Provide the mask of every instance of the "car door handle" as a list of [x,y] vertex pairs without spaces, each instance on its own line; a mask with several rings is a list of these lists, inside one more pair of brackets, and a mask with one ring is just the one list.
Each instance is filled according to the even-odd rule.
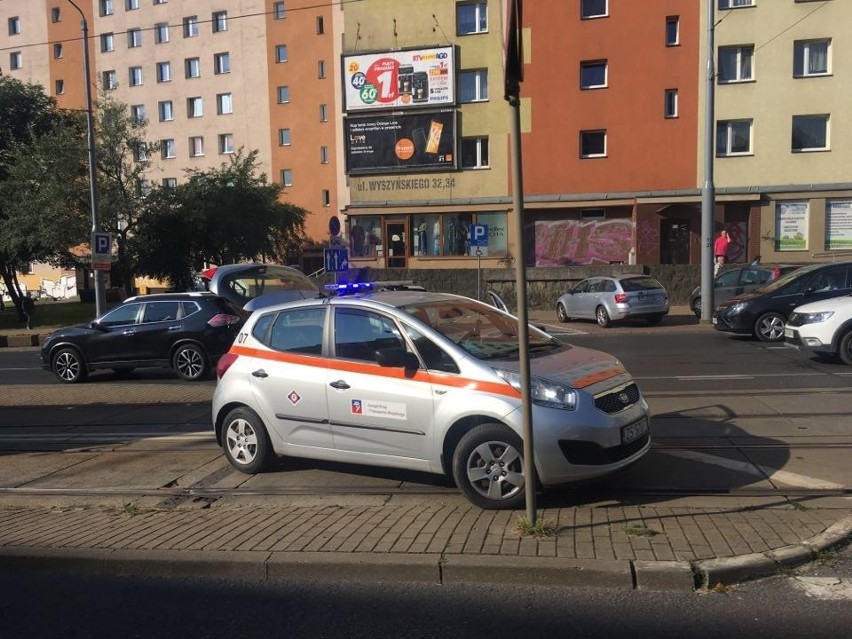
[[131,336],[135,334],[135,330],[129,329],[131,330],[126,330],[121,333],[126,336]]
[[341,380],[337,380],[337,381],[332,382],[331,381],[330,386],[336,389],[341,390],[349,389],[351,387],[345,381]]
[[170,331],[174,331],[179,330],[181,329],[181,325],[172,325],[174,326],[169,326],[168,329]]
[[264,378],[268,377],[268,374],[263,369],[259,369],[257,370],[252,372],[251,375],[258,378]]

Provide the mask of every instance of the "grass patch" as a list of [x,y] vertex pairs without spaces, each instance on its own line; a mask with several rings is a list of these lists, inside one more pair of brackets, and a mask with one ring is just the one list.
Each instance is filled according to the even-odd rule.
[[721,583],[723,582],[718,582],[708,588],[708,592],[711,592],[721,594],[728,594],[734,590],[734,588],[732,585]]
[[810,509],[799,501],[795,500],[790,500],[790,503],[794,510],[801,511],[806,511]]
[[833,567],[837,562],[838,558],[838,554],[837,550],[832,549],[830,550],[824,550],[820,551],[816,554],[815,561],[818,565],[825,567]]
[[551,537],[554,533],[554,527],[552,523],[542,519],[539,519],[532,525],[526,516],[519,517],[516,529],[517,534],[522,537],[532,537],[537,539]]
[[[76,301],[52,301],[40,300],[35,302],[35,311],[33,315],[32,324],[33,329],[55,328],[82,324],[86,324],[95,318],[95,304]],[[16,309],[12,304],[7,302],[4,309],[0,314],[0,330],[26,330],[26,324],[20,321]],[[106,303],[104,311],[113,307],[118,303]]]
[[624,530],[626,534],[635,536],[646,537],[653,537],[662,533],[643,526],[634,525],[630,525],[626,526]]
[[125,503],[121,510],[121,514],[128,515],[126,516],[133,517],[142,514],[143,511],[139,507],[132,503]]

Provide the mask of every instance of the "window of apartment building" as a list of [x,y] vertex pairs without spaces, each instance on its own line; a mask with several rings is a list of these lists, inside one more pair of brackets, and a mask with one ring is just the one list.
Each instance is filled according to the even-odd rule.
[[162,188],[176,188],[177,184],[177,178],[172,177],[162,178]]
[[217,33],[227,31],[228,26],[227,23],[227,11],[217,11],[212,14],[212,32]]
[[126,0],[126,10],[129,11],[134,10],[138,10],[139,8],[139,0]]
[[607,138],[605,130],[595,130],[591,131],[580,131],[580,158],[589,158],[606,157],[607,153]]
[[319,118],[320,122],[328,122],[328,108],[327,104],[319,104]]
[[274,19],[284,19],[286,16],[285,1],[273,2],[273,15]]
[[107,70],[102,73],[102,83],[104,88],[110,90],[117,88],[118,84],[117,79],[117,75],[115,70]]
[[23,62],[22,53],[18,51],[19,52],[11,52],[9,60],[9,66],[11,70],[17,70],[22,68]]
[[147,146],[143,143],[138,143],[133,148],[133,154],[135,162],[145,162],[149,160]]
[[141,66],[134,66],[129,68],[129,82],[130,86],[139,86],[143,84],[143,70]]
[[280,173],[281,185],[286,187],[293,186],[293,180],[292,169],[282,169]]
[[219,154],[231,154],[235,152],[233,138],[233,134],[228,133],[218,135],[219,149]]
[[278,86],[277,89],[277,100],[279,104],[290,103],[290,92],[288,86]]
[[675,46],[680,44],[679,35],[679,16],[667,16],[665,24],[665,40],[666,46]]
[[487,9],[487,2],[466,2],[457,4],[456,10],[457,30],[457,35],[464,35],[488,32]]
[[61,95],[65,93],[65,84],[63,79],[56,79],[55,82],[55,95]]
[[113,0],[100,0],[99,4],[100,10],[100,16],[106,16],[114,14],[114,5]]
[[172,137],[168,139],[163,139],[160,141],[161,155],[161,159],[174,159],[176,156],[176,146],[175,141]]
[[161,22],[154,25],[154,29],[155,43],[160,44],[169,42],[170,35],[169,32],[169,27],[168,23]]
[[156,64],[157,78],[157,83],[168,82],[172,80],[171,75],[170,62],[165,61],[163,62],[159,62]]
[[114,51],[114,34],[110,32],[108,33],[103,33],[101,36],[101,52],[110,52]]
[[221,94],[217,94],[216,98],[217,104],[217,114],[220,115],[229,114],[233,113],[232,93],[223,93]]
[[321,195],[322,207],[329,207],[331,204],[331,197],[329,189],[322,189]]
[[489,167],[489,142],[487,137],[473,137],[471,138],[463,138],[461,142],[461,166],[468,169],[485,168]]
[[59,7],[51,7],[51,23],[57,23],[61,22],[61,11]]
[[146,120],[146,113],[145,106],[141,104],[135,105],[130,105],[130,115],[131,121],[137,124],[143,124]]
[[608,0],[581,0],[580,10],[582,19],[604,17],[608,16]]
[[283,128],[278,131],[279,146],[291,146],[291,130],[288,128]]
[[202,136],[193,136],[189,138],[189,149],[191,157],[198,157],[204,155],[204,140]]
[[21,33],[20,18],[17,16],[8,18],[8,36],[17,35]]
[[199,22],[197,16],[189,16],[183,18],[183,34],[184,38],[197,37],[199,34]]
[[318,79],[322,79],[326,78],[326,65],[324,60],[319,60],[318,63]]
[[468,70],[460,71],[458,77],[459,97],[459,101],[463,103],[468,103],[488,100],[488,73],[487,69],[479,69],[477,70]]
[[583,61],[580,65],[580,84],[582,89],[586,89],[607,88],[607,73],[608,65],[606,60],[598,60],[596,61]]
[[194,58],[189,58],[185,59],[185,78],[197,78],[201,76],[200,69],[200,59],[196,57]]
[[752,6],[755,4],[755,0],[719,0],[718,5],[718,9],[730,9],[735,8]]
[[153,4],[156,5],[166,4],[167,0],[153,0]]
[[287,45],[276,45],[275,50],[275,61],[278,63],[282,63],[287,61],[288,57],[288,50]]
[[828,150],[828,129],[829,115],[799,115],[792,118],[792,141],[791,148],[793,152],[816,151]]
[[317,16],[316,19],[316,31],[317,35],[321,35],[324,34],[324,20],[323,16]]
[[159,119],[161,122],[170,121],[174,120],[174,115],[173,102],[170,100],[166,100],[158,102]]
[[128,41],[128,48],[136,48],[142,46],[142,33],[141,29],[137,28],[132,28],[127,31]]
[[197,118],[203,116],[203,103],[202,98],[196,96],[187,98],[187,117],[192,118]]
[[328,164],[330,159],[329,147],[325,146],[320,146],[320,160],[321,164]]
[[753,123],[751,119],[743,120],[722,120],[716,123],[716,155],[722,157],[726,156],[743,155],[752,153],[752,129]]
[[718,51],[718,81],[720,84],[725,83],[731,83],[749,81],[753,79],[753,59],[754,49],[753,45],[746,45],[744,46],[736,46],[720,47]]
[[664,95],[664,118],[676,118],[678,115],[678,89],[666,89]]
[[226,52],[214,54],[214,74],[223,74],[230,73],[231,69],[230,60],[230,54]]
[[61,59],[63,56],[63,47],[62,43],[55,43],[53,46],[53,55],[54,59]]
[[799,41],[794,42],[794,64],[793,75],[797,78],[812,76],[826,75],[830,74],[830,39]]

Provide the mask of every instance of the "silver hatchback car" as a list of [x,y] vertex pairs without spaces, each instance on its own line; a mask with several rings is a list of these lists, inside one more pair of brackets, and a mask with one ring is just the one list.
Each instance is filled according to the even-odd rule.
[[218,381],[212,408],[215,435],[233,467],[254,474],[268,468],[279,455],[426,471],[450,476],[469,500],[482,508],[519,508],[524,502],[526,481],[537,481],[544,487],[606,475],[634,463],[648,451],[650,444],[648,407],[636,383],[617,359],[604,353],[568,345],[535,328],[529,327],[532,415],[536,478],[524,477],[517,318],[467,297],[418,291],[389,291],[286,303],[255,310],[217,367]]
[[593,319],[602,327],[609,327],[613,321],[637,318],[645,319],[651,325],[658,324],[669,311],[669,302],[667,292],[661,283],[652,277],[641,275],[619,275],[617,276],[597,276],[584,279],[558,298],[556,306],[557,317],[560,322],[566,322],[576,318]]

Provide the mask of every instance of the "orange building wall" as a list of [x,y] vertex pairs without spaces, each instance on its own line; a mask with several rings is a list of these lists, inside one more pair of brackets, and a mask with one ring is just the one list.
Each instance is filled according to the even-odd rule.
[[[83,52],[82,45],[81,15],[68,2],[60,2],[55,5],[49,3],[44,14],[50,43],[62,42],[62,57],[58,59],[54,57],[53,44],[48,45],[50,84],[45,87],[46,94],[56,96],[58,105],[62,108],[82,110],[86,108]],[[89,39],[89,57],[91,72],[93,101],[97,96],[95,68],[96,40],[94,36],[93,2],[77,2],[86,17]],[[60,7],[60,21],[55,23],[51,19],[51,9],[54,5]],[[55,95],[55,82],[60,79],[64,81],[64,94]]]
[[[608,18],[580,20],[579,0],[538,0],[524,5],[524,25],[530,29],[530,64],[526,64],[521,96],[531,99],[531,131],[523,135],[524,188],[526,195],[564,193],[599,193],[696,187],[699,47],[699,3],[680,0],[627,1],[610,0]],[[608,60],[608,89],[580,90],[580,61]],[[579,158],[579,130],[607,130],[607,158],[586,159]],[[675,15],[680,17],[680,46],[665,46],[665,17]],[[679,94],[679,118],[664,119],[664,92],[675,87]]]

